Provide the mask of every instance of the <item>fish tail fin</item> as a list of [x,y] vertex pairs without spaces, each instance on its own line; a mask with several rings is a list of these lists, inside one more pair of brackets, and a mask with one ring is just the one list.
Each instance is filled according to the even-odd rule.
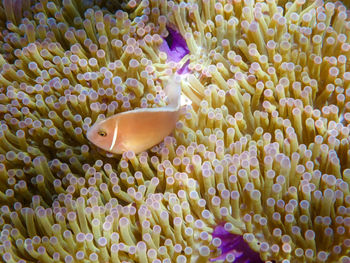
[[174,108],[177,109],[180,107],[181,97],[181,79],[180,75],[176,74],[173,75],[168,81],[166,87],[165,92],[168,98],[169,102],[168,107]]

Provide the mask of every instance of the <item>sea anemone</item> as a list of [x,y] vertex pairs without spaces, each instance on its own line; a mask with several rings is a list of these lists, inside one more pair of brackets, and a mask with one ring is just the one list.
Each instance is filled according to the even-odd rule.
[[[134,0],[126,1],[19,1],[3,0],[0,6],[0,120],[0,254],[5,262],[255,262],[350,262],[350,151],[349,147],[350,117],[350,22],[348,9],[339,1],[304,0],[286,1],[265,0],[199,1]],[[137,108],[162,107],[167,103],[163,90],[164,83],[176,72],[181,75],[183,95],[191,102],[182,107],[181,115],[172,136],[166,137],[162,143],[143,153],[126,152],[120,156],[104,152],[91,145],[84,134],[93,123],[117,113]]]

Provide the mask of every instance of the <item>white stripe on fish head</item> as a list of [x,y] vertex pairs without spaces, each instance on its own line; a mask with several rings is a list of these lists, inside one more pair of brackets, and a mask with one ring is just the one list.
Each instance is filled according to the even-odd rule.
[[114,147],[116,142],[118,130],[118,121],[116,121],[115,129],[114,130],[112,142],[111,146],[109,150],[110,150],[111,152]]

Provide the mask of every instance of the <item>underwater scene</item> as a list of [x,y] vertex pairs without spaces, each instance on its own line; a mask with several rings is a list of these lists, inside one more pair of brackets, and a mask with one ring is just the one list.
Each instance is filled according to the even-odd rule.
[[204,263],[208,262],[263,263],[350,263],[350,1],[314,0],[20,0],[2,0],[0,4],[0,262],[13,263],[90,263]]

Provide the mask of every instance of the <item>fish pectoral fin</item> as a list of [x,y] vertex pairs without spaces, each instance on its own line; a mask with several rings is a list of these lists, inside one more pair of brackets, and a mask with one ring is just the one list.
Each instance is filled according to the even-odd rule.
[[121,142],[117,144],[117,148],[118,152],[123,153],[121,152],[129,151],[130,149],[130,147],[123,142]]

